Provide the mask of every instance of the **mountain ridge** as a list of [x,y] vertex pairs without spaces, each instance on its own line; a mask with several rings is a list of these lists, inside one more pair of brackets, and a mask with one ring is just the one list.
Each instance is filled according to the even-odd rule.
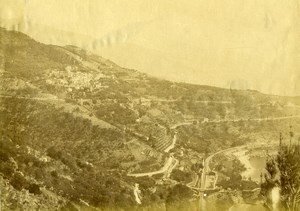
[[[174,182],[171,178],[182,178],[171,171],[175,168],[177,173],[185,170],[187,182],[193,173],[192,169],[194,160],[201,161],[206,155],[221,149],[254,142],[266,137],[274,141],[279,130],[288,131],[290,123],[298,124],[296,117],[300,112],[300,99],[296,97],[286,97],[263,94],[254,90],[232,90],[215,87],[173,82],[153,77],[135,70],[123,68],[108,60],[73,46],[55,46],[42,44],[19,32],[10,31],[0,28],[0,103],[0,125],[1,129],[0,166],[1,177],[9,184],[6,188],[19,194],[29,193],[31,198],[49,195],[49,191],[58,196],[54,202],[61,209],[80,206],[105,208],[118,207],[124,209],[139,209],[132,193],[135,183],[139,183],[144,195],[143,210],[152,204],[165,204],[169,199]],[[168,162],[175,165],[155,177],[135,178],[128,176],[133,173],[158,172]],[[10,210],[10,198],[6,197],[3,204]],[[50,208],[52,204],[45,200],[43,206]],[[176,158],[177,162],[169,162]],[[159,192],[153,191],[154,186]],[[22,204],[15,204],[20,208]],[[166,183],[164,177],[169,179]]]

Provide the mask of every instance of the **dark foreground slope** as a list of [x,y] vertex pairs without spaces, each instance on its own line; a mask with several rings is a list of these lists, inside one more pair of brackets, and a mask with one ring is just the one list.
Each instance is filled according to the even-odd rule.
[[[230,122],[235,119],[244,120],[259,118],[273,118],[297,115],[300,103],[299,98],[272,96],[249,90],[229,90],[212,87],[170,82],[151,77],[137,71],[122,68],[112,62],[73,46],[62,47],[42,44],[21,33],[0,28],[0,168],[2,195],[2,203],[9,209],[23,208],[29,210],[40,208],[45,209],[83,206],[88,207],[124,208],[139,209],[133,195],[134,182],[139,182],[144,195],[143,204],[162,203],[176,197],[169,186],[156,187],[154,192],[155,179],[148,178],[140,180],[128,177],[126,173],[150,171],[159,169],[169,155],[163,151],[171,144],[173,135],[171,127],[182,122],[205,122],[212,124],[204,127],[200,125],[182,129],[179,141],[180,146],[189,148],[199,153],[209,153],[217,149],[244,143],[252,139],[242,137],[242,128],[248,128],[249,124],[239,125]],[[216,122],[224,119],[225,126],[213,126]],[[190,197],[189,189],[185,191],[186,197]],[[225,144],[223,137],[228,136]],[[270,126],[269,130],[275,129]]]

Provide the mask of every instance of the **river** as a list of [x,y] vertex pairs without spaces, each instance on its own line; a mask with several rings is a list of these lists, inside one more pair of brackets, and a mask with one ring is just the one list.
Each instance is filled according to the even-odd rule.
[[246,178],[250,178],[254,181],[256,182],[260,182],[260,177],[262,172],[264,175],[266,163],[266,156],[252,156],[247,154],[247,150],[243,150],[235,153],[234,154],[240,161],[245,167],[246,169],[241,175]]
[[249,170],[244,172],[244,175],[249,177],[254,181],[260,182],[261,177],[261,173],[263,173],[264,174],[266,170],[265,171],[266,163],[266,157],[264,156],[252,156],[250,157],[249,158],[249,162],[252,168]]

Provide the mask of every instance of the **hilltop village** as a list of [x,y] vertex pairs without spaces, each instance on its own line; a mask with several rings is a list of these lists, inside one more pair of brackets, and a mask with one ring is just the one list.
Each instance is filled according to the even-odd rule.
[[[264,203],[260,189],[263,178],[266,157],[276,155],[279,143],[279,132],[282,132],[282,141],[296,143],[300,126],[300,99],[296,97],[284,97],[264,94],[254,90],[236,90],[174,82],[156,78],[135,70],[123,68],[106,59],[73,46],[56,46],[42,44],[19,32],[10,31],[0,28],[0,64],[6,64],[0,67],[0,124],[1,128],[0,145],[0,170],[1,204],[4,210],[32,210],[36,209],[47,210],[54,208],[60,210],[182,210],[187,207],[191,210],[196,210],[205,205],[208,209],[227,210],[242,206],[253,208],[263,207]],[[261,166],[253,166],[254,162],[264,164]]]

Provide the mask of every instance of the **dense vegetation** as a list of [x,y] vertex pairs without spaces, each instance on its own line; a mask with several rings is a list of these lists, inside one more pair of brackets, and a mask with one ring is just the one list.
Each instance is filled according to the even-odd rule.
[[274,158],[269,160],[266,166],[267,173],[265,175],[265,181],[262,185],[262,193],[265,197],[266,202],[270,207],[274,207],[274,206],[283,210],[288,210],[295,211],[300,209],[300,165],[299,161],[300,157],[300,145],[284,145],[279,148],[278,155]]
[[[184,154],[182,159],[190,160],[189,154],[201,154],[202,157],[218,150],[245,144],[262,136],[271,137],[274,131],[283,129],[293,122],[298,128],[299,120],[274,122],[253,122],[245,120],[257,118],[271,118],[299,114],[299,98],[271,96],[250,90],[229,90],[213,87],[170,82],[151,77],[133,70],[122,68],[112,62],[73,46],[60,47],[39,43],[24,34],[0,28],[0,89],[1,93],[0,112],[0,176],[8,182],[7,188],[21,194],[25,191],[37,197],[53,194],[57,199],[55,203],[67,210],[76,209],[76,205],[111,208],[117,206],[123,209],[147,209],[154,204],[156,211],[165,206],[179,210],[192,204],[189,200],[193,195],[191,189],[184,185],[192,180],[191,170],[186,166],[186,172],[175,168],[170,176],[179,184],[161,184],[162,173],[151,178],[133,178],[126,176],[128,172],[157,170],[170,154],[162,152],[172,141],[174,134],[173,126],[192,119],[196,124],[178,127],[178,137],[174,152],[179,152],[179,147],[183,147]],[[237,175],[242,166],[235,164],[229,168],[232,172],[221,172],[230,177],[230,184],[224,182],[223,187],[236,189],[241,178]],[[138,207],[134,199],[133,188],[135,183],[139,183],[142,194],[143,205]],[[216,122],[220,120],[236,120],[244,121]]]
[[[92,125],[89,121],[78,118],[73,118],[71,114],[62,111],[51,106],[31,101],[27,101],[15,99],[8,101],[3,101],[2,106],[5,106],[6,110],[1,110],[0,114],[2,131],[1,134],[1,152],[0,150],[1,166],[0,171],[5,178],[9,179],[11,185],[18,190],[27,189],[30,193],[40,194],[40,187],[45,186],[48,188],[53,188],[56,193],[64,196],[75,202],[81,199],[86,201],[95,206],[108,206],[114,204],[124,204],[115,201],[125,201],[132,200],[132,196],[129,193],[129,189],[125,187],[121,188],[122,175],[120,165],[120,160],[124,161],[129,155],[124,147],[123,140],[124,136],[115,130],[103,129]],[[115,153],[110,153],[113,148]],[[89,142],[83,141],[81,140],[89,140]],[[41,159],[45,156],[46,160]]]
[[219,173],[220,173],[219,181],[218,181],[217,185],[225,189],[238,190],[252,190],[259,187],[259,185],[255,182],[251,180],[251,178],[248,180],[243,179],[241,175],[242,172],[246,170],[246,169],[241,163],[238,159],[229,160],[224,156],[217,158],[218,160],[223,162],[218,162],[214,169]]

